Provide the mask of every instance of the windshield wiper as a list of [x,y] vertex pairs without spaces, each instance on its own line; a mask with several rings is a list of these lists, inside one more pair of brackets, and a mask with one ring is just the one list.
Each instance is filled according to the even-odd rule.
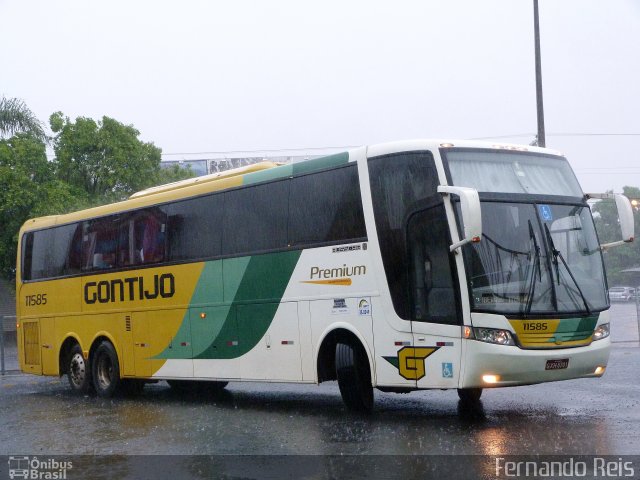
[[565,267],[577,290],[584,304],[587,314],[591,314],[591,310],[589,307],[587,300],[580,287],[563,256],[561,252],[555,248],[554,242],[547,224],[544,223],[545,234],[553,255],[552,263],[554,264],[556,271],[557,280],[557,284],[560,285],[560,273],[558,259],[560,259]]
[[532,225],[531,220],[528,221],[530,240],[533,240],[534,251],[533,270],[529,288],[527,301],[524,315],[525,317],[529,315],[532,307],[533,299],[535,293],[536,281],[536,273],[539,277],[539,281],[542,281],[542,275],[540,263],[540,249]]

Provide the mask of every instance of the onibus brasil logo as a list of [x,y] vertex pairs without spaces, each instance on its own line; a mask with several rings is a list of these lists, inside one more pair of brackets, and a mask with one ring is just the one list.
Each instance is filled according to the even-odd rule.
[[37,457],[21,456],[10,456],[8,462],[9,478],[14,479],[18,478],[29,479],[54,480],[62,480],[67,479],[67,471],[72,469],[72,461],[62,461],[50,458],[42,460]]

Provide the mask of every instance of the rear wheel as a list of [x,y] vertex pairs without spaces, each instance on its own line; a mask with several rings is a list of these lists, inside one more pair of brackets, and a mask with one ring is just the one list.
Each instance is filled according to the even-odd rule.
[[373,407],[373,389],[371,383],[371,378],[369,364],[366,354],[362,346],[342,343],[338,343],[336,347],[335,360],[338,383],[343,401],[350,410],[362,412],[370,412]]
[[107,341],[103,341],[97,348],[92,359],[92,374],[94,387],[98,396],[105,398],[112,397],[116,392],[120,383],[120,378],[119,363],[115,349],[111,343]]
[[481,388],[466,388],[464,389],[457,389],[458,395],[461,401],[467,403],[475,403],[479,402],[483,389]]
[[84,358],[81,347],[76,343],[71,349],[68,356],[67,373],[68,380],[72,390],[81,393],[87,393],[92,389],[91,373],[88,361]]

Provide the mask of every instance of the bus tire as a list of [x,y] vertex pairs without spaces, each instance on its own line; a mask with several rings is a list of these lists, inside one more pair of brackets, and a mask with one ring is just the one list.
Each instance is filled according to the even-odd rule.
[[463,389],[457,389],[458,394],[459,398],[462,402],[470,404],[479,402],[483,389],[481,388],[465,388]]
[[80,345],[76,343],[70,350],[68,355],[67,370],[67,376],[71,389],[75,392],[85,394],[89,393],[92,388],[92,380],[90,364],[84,357]]
[[373,389],[371,383],[370,369],[368,360],[363,348],[359,345],[355,345],[343,343],[337,343],[335,355],[336,374],[338,381],[339,389],[344,403],[350,410],[360,412],[370,412],[373,407]]
[[92,374],[94,387],[97,395],[103,398],[111,398],[116,392],[120,384],[120,377],[119,364],[116,352],[112,344],[107,341],[102,341],[94,352],[92,360]]

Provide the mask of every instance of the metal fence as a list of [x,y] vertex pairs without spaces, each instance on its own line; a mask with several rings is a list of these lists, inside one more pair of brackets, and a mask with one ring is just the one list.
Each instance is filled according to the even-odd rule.
[[635,304],[636,302],[636,317],[638,330],[639,344],[640,346],[640,286],[636,291]]
[[18,369],[16,334],[16,316],[3,316],[0,325],[0,374],[5,375],[7,371]]

